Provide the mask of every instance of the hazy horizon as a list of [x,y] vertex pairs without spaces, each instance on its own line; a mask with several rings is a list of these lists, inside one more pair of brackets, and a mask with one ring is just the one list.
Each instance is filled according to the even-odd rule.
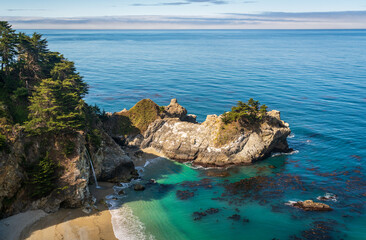
[[104,2],[93,0],[88,1],[82,0],[77,1],[67,0],[60,2],[50,2],[46,4],[41,0],[28,1],[24,0],[3,2],[0,11],[0,20],[9,21],[16,29],[366,29],[366,3],[361,0],[336,1],[326,0],[310,0],[305,2],[296,0],[279,0],[275,2],[268,0],[249,1],[229,0],[141,0],[129,1],[111,0]]

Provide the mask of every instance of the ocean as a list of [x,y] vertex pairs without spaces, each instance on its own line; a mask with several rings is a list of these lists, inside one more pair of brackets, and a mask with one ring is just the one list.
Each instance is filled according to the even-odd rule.
[[[139,167],[143,183],[152,177],[158,184],[148,184],[145,192],[135,192],[125,185],[127,195],[119,197],[117,201],[110,200],[113,205],[112,220],[116,236],[122,239],[194,240],[219,239],[245,240],[262,239],[338,239],[357,240],[366,239],[366,56],[366,30],[134,30],[33,30],[43,34],[48,39],[50,50],[62,52],[69,60],[74,61],[78,70],[90,87],[86,102],[90,104],[96,104],[109,113],[131,108],[138,100],[148,97],[160,105],[168,105],[171,98],[177,98],[179,103],[202,122],[207,114],[222,114],[239,100],[245,101],[252,97],[273,109],[280,110],[282,119],[290,124],[292,132],[289,144],[295,151],[291,154],[276,155],[250,166],[233,167],[225,170],[225,177],[213,177],[211,169],[196,169],[188,164],[182,164],[159,158]],[[313,199],[328,194],[336,198],[326,202],[333,208],[333,212],[305,212],[285,204],[291,201]],[[234,191],[235,183],[241,180],[247,183],[247,188]],[[179,190],[189,194],[187,199],[181,199]]]

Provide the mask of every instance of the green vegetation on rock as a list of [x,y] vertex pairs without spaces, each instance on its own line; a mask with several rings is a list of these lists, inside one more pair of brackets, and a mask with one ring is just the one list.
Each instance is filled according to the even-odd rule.
[[226,124],[228,124],[234,122],[238,122],[242,125],[250,125],[254,124],[259,123],[266,114],[267,110],[267,106],[265,105],[260,105],[259,101],[256,101],[252,99],[254,98],[250,98],[247,102],[248,103],[241,102],[243,101],[238,101],[237,106],[232,107],[231,111],[223,114],[222,121]]
[[87,92],[87,85],[76,71],[73,62],[67,60],[60,53],[48,51],[47,42],[40,34],[35,33],[30,36],[23,33],[16,33],[6,21],[0,21],[0,56],[1,60],[0,83],[0,123],[2,126],[7,124],[12,126],[16,123],[24,127],[27,132],[33,135],[39,135],[50,132],[57,133],[71,132],[83,129],[85,120],[84,107],[86,105],[82,99]]
[[160,111],[160,107],[150,99],[144,99],[140,101],[133,107],[128,111],[128,115],[131,120],[132,124],[142,132],[144,132],[152,122],[154,122],[159,116]]
[[29,193],[32,198],[37,199],[49,195],[56,187],[55,182],[57,165],[49,157],[47,152],[45,157],[40,159],[38,163],[30,166],[28,166],[28,175],[29,179],[28,183],[29,187],[28,189]]
[[236,106],[232,107],[231,111],[227,112],[222,115],[222,124],[217,134],[215,141],[216,146],[222,146],[234,140],[241,134],[245,132],[245,129],[250,129],[254,126],[262,122],[263,118],[267,112],[267,105],[260,105],[259,101],[256,101],[251,98],[245,103],[239,100]]

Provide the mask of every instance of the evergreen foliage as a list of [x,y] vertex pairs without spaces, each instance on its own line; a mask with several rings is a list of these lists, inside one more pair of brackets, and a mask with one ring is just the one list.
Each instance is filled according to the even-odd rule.
[[29,115],[30,121],[26,122],[26,130],[35,134],[39,134],[49,132],[72,131],[84,128],[84,114],[83,112],[84,102],[82,98],[87,92],[87,85],[83,82],[81,77],[75,72],[74,64],[64,59],[61,63],[57,63],[51,72],[52,77],[41,81],[40,85],[36,87],[32,97],[30,98]]
[[16,52],[17,35],[15,34],[15,30],[12,29],[10,24],[8,22],[4,21],[0,21],[0,46],[1,68],[1,72],[5,71],[4,77],[8,77],[9,76],[9,72],[11,64],[13,63]]
[[40,161],[35,165],[28,167],[29,187],[30,193],[29,193],[32,198],[37,199],[41,198],[48,195],[55,189],[56,185],[55,183],[57,166],[49,157],[47,152],[45,157],[40,159]]
[[35,33],[30,36],[23,33],[16,33],[11,27],[8,22],[0,21],[0,56],[1,60],[0,83],[0,102],[5,105],[11,116],[6,121],[10,123],[18,123],[25,126],[25,130],[31,134],[36,135],[52,132],[55,133],[76,131],[84,128],[85,116],[84,109],[86,105],[83,100],[83,98],[87,92],[87,86],[80,75],[77,73],[73,62],[67,60],[59,53],[49,51],[46,39],[43,38],[41,34]]
[[234,122],[238,122],[242,124],[247,124],[251,125],[260,122],[262,119],[266,114],[267,110],[267,106],[265,105],[260,105],[259,101],[255,101],[252,97],[246,102],[248,103],[241,102],[243,101],[238,101],[237,106],[232,107],[231,111],[229,112],[224,113],[223,116],[222,121],[226,124],[228,124]]

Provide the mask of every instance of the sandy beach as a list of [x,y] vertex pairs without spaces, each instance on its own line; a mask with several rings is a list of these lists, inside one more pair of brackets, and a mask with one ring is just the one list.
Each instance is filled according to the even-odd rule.
[[23,239],[34,240],[67,239],[93,240],[108,239],[116,239],[111,222],[111,215],[107,207],[101,201],[106,196],[113,193],[113,184],[103,182],[98,184],[103,188],[101,189],[96,189],[92,186],[90,186],[90,190],[97,199],[97,210],[93,210],[89,214],[82,211],[82,208],[72,209],[60,209],[57,213],[47,214],[41,210],[24,212],[0,221],[1,240],[10,240]]
[[[114,184],[106,182],[98,182],[102,188],[96,189],[94,185],[89,186],[90,192],[96,199],[96,203],[97,209],[93,209],[90,213],[85,213],[81,208],[71,209],[61,209],[55,213],[48,214],[41,210],[29,211],[15,215],[0,221],[0,240],[18,240],[16,239],[39,240],[62,239],[95,240],[106,239],[111,240],[116,239],[111,220],[111,213],[103,200],[106,196],[114,193],[113,188]],[[137,166],[143,166],[147,160],[164,156],[152,148],[143,149],[143,155],[133,163]]]

